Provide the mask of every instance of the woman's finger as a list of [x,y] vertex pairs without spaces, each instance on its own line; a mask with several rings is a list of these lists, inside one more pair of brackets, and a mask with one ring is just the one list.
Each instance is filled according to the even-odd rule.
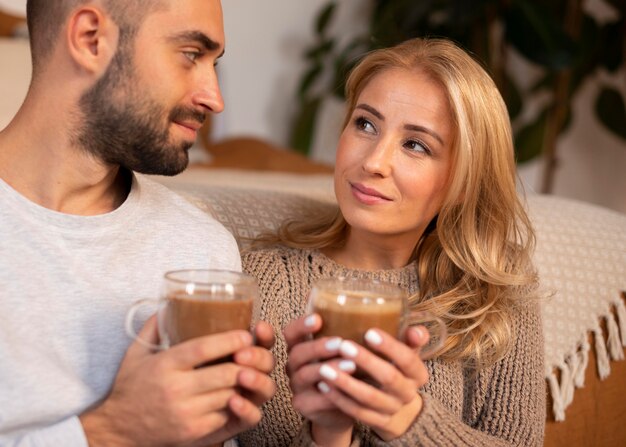
[[[294,373],[290,378],[290,385],[294,393],[313,387],[313,389],[322,378],[319,373],[321,364],[317,363],[312,363],[303,366]],[[332,367],[348,374],[353,374],[356,370],[356,366],[353,360],[340,359],[336,359],[325,362]]]
[[319,367],[319,373],[322,382],[330,384],[335,388],[339,390],[352,400],[356,402],[363,408],[367,408],[382,414],[392,414],[398,411],[404,403],[394,394],[378,388],[374,385],[353,377],[348,374],[333,367],[325,363]]
[[[363,372],[375,382],[381,390],[393,396],[401,402],[405,403],[413,399],[417,391],[419,385],[412,377],[408,377],[391,362],[373,353],[366,348],[350,341],[343,341],[340,347],[340,352],[343,357],[354,361],[358,369]],[[409,355],[413,360],[413,368],[418,368],[421,363],[418,356],[411,350],[407,349],[404,353]],[[390,336],[386,342],[381,342],[379,346],[385,345],[385,349],[392,349],[398,342]],[[401,349],[397,345],[396,348]]]
[[[382,330],[376,329],[370,329],[366,333],[364,338],[369,348],[375,353],[381,355],[386,359],[405,377],[414,381],[416,388],[427,382],[428,378],[428,373],[426,368],[417,351],[412,347],[398,340]],[[391,388],[397,379],[393,369],[387,368],[382,370],[375,370],[373,375],[384,388]],[[428,336],[424,337],[422,331],[416,328],[412,328],[406,335],[419,346],[427,342]],[[376,372],[381,377],[376,377]]]
[[287,365],[290,372],[295,372],[304,365],[337,356],[342,340],[337,337],[324,337],[314,340],[304,341],[293,346],[290,352]]
[[295,393],[292,399],[292,405],[296,411],[297,411],[301,414],[309,416],[313,414],[331,410],[337,410],[333,403],[328,400],[323,394],[318,391],[316,387],[311,387],[306,390],[301,392]]
[[290,321],[283,330],[283,334],[289,350],[295,346],[311,338],[312,334],[316,332],[321,328],[322,324],[321,318],[316,313]]
[[373,427],[383,427],[388,424],[392,417],[393,413],[382,413],[365,406],[360,402],[356,400],[351,396],[345,394],[336,386],[336,382],[323,381],[318,384],[318,389],[323,396],[337,408],[352,419],[360,421],[366,425]]

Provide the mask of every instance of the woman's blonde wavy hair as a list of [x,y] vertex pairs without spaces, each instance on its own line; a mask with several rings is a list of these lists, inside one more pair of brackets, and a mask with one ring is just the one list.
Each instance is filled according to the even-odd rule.
[[[492,364],[506,353],[514,336],[511,317],[515,307],[533,294],[537,278],[531,263],[531,253],[534,246],[534,235],[531,224],[516,191],[516,172],[510,122],[505,104],[492,79],[474,59],[450,41],[442,39],[412,39],[393,47],[374,51],[366,55],[352,71],[346,84],[347,110],[344,128],[349,121],[360,93],[374,76],[393,67],[426,73],[441,84],[447,93],[456,131],[453,147],[453,161],[446,198],[438,215],[429,226],[415,248],[412,260],[417,261],[420,290],[412,299],[413,307],[429,311],[441,317],[447,324],[449,335],[439,357],[446,360],[460,360],[478,368]],[[262,237],[261,246],[278,243],[298,248],[321,248],[345,244],[348,226],[340,211],[336,209],[332,213],[301,221],[287,222],[275,235]]]

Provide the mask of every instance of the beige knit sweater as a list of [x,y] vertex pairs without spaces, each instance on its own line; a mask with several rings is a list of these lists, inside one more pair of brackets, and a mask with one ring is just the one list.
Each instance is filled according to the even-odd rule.
[[[493,366],[477,373],[466,369],[458,362],[427,361],[430,379],[422,390],[424,400],[423,409],[410,428],[404,435],[387,444],[366,427],[357,425],[352,446],[499,446],[522,445],[528,447],[542,445],[545,416],[545,386],[543,376],[543,343],[538,306],[530,305],[516,313],[515,326],[516,336],[513,348],[505,358]],[[343,275],[374,278],[395,283],[412,293],[419,287],[414,263],[402,269],[371,272],[350,270],[336,263],[319,252],[278,247],[250,252],[243,255],[243,269],[259,279],[261,298],[261,319],[270,322],[277,332],[277,342],[273,350],[277,362],[273,375],[277,385],[277,394],[263,408],[264,416],[259,426],[238,436],[240,446],[316,446],[310,436],[310,426],[291,406],[291,395],[285,370],[287,355],[286,344],[280,332],[287,323],[305,313],[307,297],[313,281],[322,277]]]

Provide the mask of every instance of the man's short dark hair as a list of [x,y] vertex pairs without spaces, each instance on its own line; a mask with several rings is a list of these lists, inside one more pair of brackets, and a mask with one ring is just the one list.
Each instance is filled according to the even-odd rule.
[[[27,0],[27,22],[29,31],[33,68],[33,73],[37,72],[52,52],[65,22],[73,9],[82,4],[87,3],[91,0]],[[145,17],[157,8],[164,6],[165,0],[102,0],[104,7],[119,27],[125,38],[129,38],[134,35]]]

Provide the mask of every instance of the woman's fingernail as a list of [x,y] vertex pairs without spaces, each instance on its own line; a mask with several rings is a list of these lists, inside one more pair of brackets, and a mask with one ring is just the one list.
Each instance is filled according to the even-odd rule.
[[336,337],[329,339],[325,344],[325,348],[329,351],[334,351],[338,350],[341,344],[342,340],[342,339],[338,337]]
[[418,335],[421,340],[424,340],[427,334],[426,335],[426,330],[422,327],[416,327],[412,329],[417,332]]
[[338,374],[333,368],[328,365],[322,365],[319,371],[320,375],[326,379],[333,381],[337,379],[338,375]]
[[305,326],[310,327],[314,326],[316,322],[316,316],[314,315],[310,315],[306,317],[304,321]]
[[320,382],[316,385],[318,389],[321,393],[326,394],[330,391],[330,389],[329,385],[324,382]]
[[340,348],[340,352],[344,355],[348,357],[356,357],[358,353],[358,350],[354,343],[345,340],[341,342]]
[[355,371],[356,367],[355,363],[353,361],[349,360],[343,360],[339,362],[338,366],[340,370],[347,372],[351,372]]
[[377,331],[373,329],[369,329],[365,334],[364,339],[369,343],[373,345],[379,345],[382,343],[382,339],[381,335]]

